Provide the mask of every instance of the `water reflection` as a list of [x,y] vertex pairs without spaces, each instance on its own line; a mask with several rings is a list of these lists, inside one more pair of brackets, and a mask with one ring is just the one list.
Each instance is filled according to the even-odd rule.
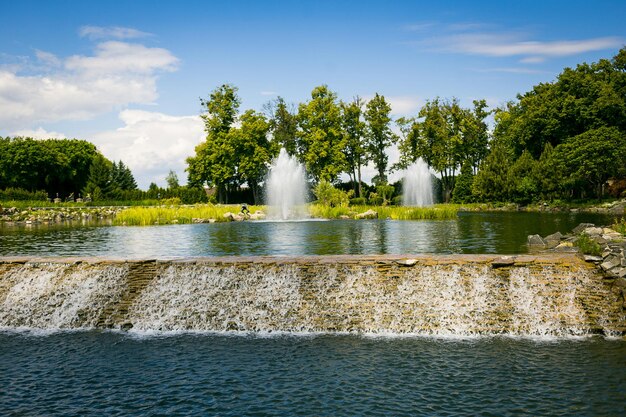
[[74,227],[54,225],[18,226],[0,225],[0,255],[75,256],[148,257],[183,257],[237,255],[317,255],[340,254],[401,254],[424,253],[526,253],[526,236],[536,233],[546,235],[559,231],[565,234],[581,222],[609,224],[614,220],[606,215],[575,213],[461,213],[457,220],[439,221],[406,221],[372,220],[265,222],[250,222],[139,227],[115,227],[96,225]]

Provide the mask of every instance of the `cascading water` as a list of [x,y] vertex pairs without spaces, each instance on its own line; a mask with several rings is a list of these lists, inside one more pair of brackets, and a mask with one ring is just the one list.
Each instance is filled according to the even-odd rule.
[[461,336],[491,334],[506,334],[526,336],[576,336],[596,333],[621,334],[626,327],[621,298],[612,297],[612,287],[578,258],[529,258],[509,268],[493,268],[485,258],[468,257],[448,258],[427,257],[408,266],[392,258],[351,257],[342,260],[336,257],[284,258],[217,258],[189,261],[110,261],[93,263],[76,261],[11,263],[0,264],[0,328],[63,329],[109,328],[154,331],[349,332],[384,334],[415,334]]
[[403,205],[408,206],[428,206],[433,204],[433,194],[431,176],[427,163],[422,158],[418,158],[414,163],[407,168],[404,178],[403,185]]
[[306,184],[306,179],[304,167],[293,157],[289,156],[285,149],[281,149],[278,157],[272,163],[267,180],[266,189],[267,203],[269,207],[268,218],[280,220],[297,219],[307,218],[305,205],[307,201]]

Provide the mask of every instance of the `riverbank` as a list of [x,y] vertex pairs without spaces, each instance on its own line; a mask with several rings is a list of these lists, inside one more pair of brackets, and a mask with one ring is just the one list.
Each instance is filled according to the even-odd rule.
[[[241,205],[203,204],[189,205],[107,206],[86,206],[81,203],[62,203],[57,206],[40,207],[35,205],[26,207],[22,205],[11,206],[9,201],[9,206],[5,203],[0,203],[0,222],[6,224],[45,224],[89,220],[109,219],[115,225],[154,225],[207,223],[252,220],[265,220],[268,212],[268,206],[249,206],[249,215],[241,215]],[[333,207],[311,203],[304,210],[310,218],[333,219],[344,219],[439,220],[454,219],[461,212],[538,212],[557,213],[572,212],[609,214],[619,216],[625,214],[626,200],[619,200],[598,205],[554,205],[542,204],[525,206],[509,203],[438,204],[427,207],[385,206],[357,206]]]

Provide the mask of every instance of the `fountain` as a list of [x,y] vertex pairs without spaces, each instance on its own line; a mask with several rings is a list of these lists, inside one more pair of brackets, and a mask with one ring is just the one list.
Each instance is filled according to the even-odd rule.
[[307,201],[305,171],[303,165],[298,162],[295,157],[289,156],[285,149],[281,149],[278,157],[272,162],[267,180],[266,187],[267,203],[269,207],[268,218],[280,220],[299,219],[307,217],[305,205]]
[[422,158],[418,158],[414,163],[407,168],[403,184],[403,205],[408,206],[428,206],[433,204],[433,195],[431,179],[431,174],[428,165]]

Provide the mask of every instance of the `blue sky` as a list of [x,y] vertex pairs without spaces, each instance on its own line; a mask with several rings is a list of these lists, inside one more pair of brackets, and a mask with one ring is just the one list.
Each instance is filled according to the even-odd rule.
[[[0,0],[0,135],[23,135],[41,137],[73,137],[93,141],[108,158],[128,163],[142,188],[154,181],[162,185],[169,170],[174,169],[184,183],[184,161],[203,138],[199,99],[226,81],[238,86],[243,108],[261,110],[263,103],[280,95],[293,104],[307,100],[313,87],[325,83],[346,101],[357,95],[367,98],[379,92],[392,103],[394,117],[415,115],[426,99],[458,97],[465,106],[482,97],[495,107],[543,82],[553,81],[564,67],[611,57],[626,44],[626,1],[377,1],[217,1],[28,1]],[[398,153],[391,149],[392,162]]]

